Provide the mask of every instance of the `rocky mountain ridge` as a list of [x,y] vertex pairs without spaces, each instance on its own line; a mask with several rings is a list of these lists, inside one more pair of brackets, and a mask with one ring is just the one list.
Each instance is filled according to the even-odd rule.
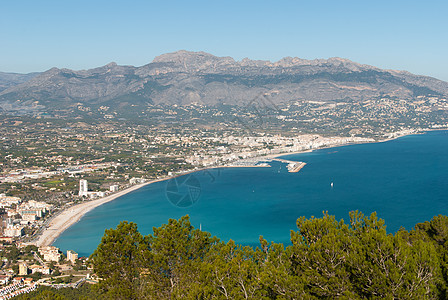
[[194,103],[209,105],[223,104],[244,105],[259,95],[265,93],[271,95],[272,101],[279,104],[300,100],[321,101],[359,101],[374,97],[386,96],[404,99],[411,99],[421,95],[448,96],[448,83],[431,77],[416,75],[403,71],[385,70],[339,58],[307,60],[294,57],[287,57],[275,62],[245,59],[237,61],[230,57],[219,57],[203,52],[191,52],[183,50],[158,56],[150,63],[141,67],[123,66],[112,63],[93,69],[78,71],[54,68],[28,78],[22,77],[0,91],[0,107],[5,111],[20,111],[24,112],[51,111],[71,108],[81,105],[97,107],[105,105],[122,109],[128,106],[160,104],[175,104],[182,105]]

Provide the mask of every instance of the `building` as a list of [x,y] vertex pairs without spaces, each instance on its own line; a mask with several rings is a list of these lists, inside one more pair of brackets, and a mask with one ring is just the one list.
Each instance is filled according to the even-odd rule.
[[12,218],[7,218],[6,221],[6,228],[4,228],[3,235],[6,237],[19,237],[23,235],[24,233],[24,226],[19,225],[17,221],[16,221]]
[[46,211],[43,209],[21,209],[17,212],[22,216],[26,214],[31,215],[35,215],[37,219],[43,217]]
[[80,197],[88,195],[88,184],[87,180],[83,179],[81,179],[79,185],[79,195]]
[[32,274],[36,273],[40,273],[45,275],[49,275],[50,273],[50,268],[45,266],[36,265],[32,265],[28,268],[30,269]]
[[68,250],[67,253],[67,260],[70,261],[74,264],[78,258],[78,254],[75,252],[71,250]]
[[4,237],[0,237],[0,242],[11,243],[15,240],[11,237],[7,237],[3,236]]
[[7,215],[9,218],[13,217],[13,218],[18,214],[17,210],[13,209],[8,209],[7,211]]
[[80,197],[85,196],[87,196],[91,198],[102,197],[103,197],[107,194],[104,192],[92,192],[94,191],[89,192],[88,189],[88,184],[87,180],[81,179],[79,185],[79,194],[78,194]]
[[7,226],[4,230],[4,236],[7,237],[19,237],[23,235],[24,233],[24,227],[19,225],[14,225],[11,220],[10,222],[11,219],[7,219]]
[[133,177],[135,178],[131,178],[129,181],[131,185],[138,184],[140,184],[146,182],[146,179],[142,178],[137,178]]
[[37,215],[33,213],[23,213],[22,215],[21,213],[22,219],[23,220],[29,222],[33,222],[37,220]]
[[22,277],[16,277],[14,278],[13,279],[13,284],[19,284],[23,283],[24,278]]
[[9,197],[4,194],[0,194],[0,208],[5,208],[13,206],[11,205],[16,205],[16,206],[20,204],[21,203],[21,199],[17,197]]
[[18,274],[19,276],[28,275],[28,268],[26,264],[24,263],[20,263],[19,266],[19,274]]
[[51,210],[53,206],[44,202],[39,202],[34,200],[30,200],[30,201],[23,203],[17,208],[17,212],[23,217],[24,214],[31,215],[35,215],[37,219],[42,218],[47,212]]
[[113,192],[117,192],[119,190],[119,186],[117,185],[111,185],[110,187],[110,191]]
[[0,284],[8,284],[10,279],[10,276],[6,275],[0,275]]
[[39,248],[39,252],[43,259],[47,261],[51,261],[58,262],[60,258],[59,250],[57,247],[51,246],[46,246],[48,247],[43,247]]
[[53,206],[48,204],[44,202],[40,202],[31,200],[23,203],[15,210],[9,210],[8,213],[9,216],[15,216],[16,214],[20,214],[25,224],[28,224],[28,222],[33,222],[45,216],[47,212],[51,210]]

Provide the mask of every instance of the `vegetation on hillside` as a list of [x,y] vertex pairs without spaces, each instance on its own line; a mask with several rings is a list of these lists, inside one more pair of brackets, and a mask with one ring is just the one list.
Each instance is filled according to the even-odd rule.
[[[410,232],[402,229],[394,234],[388,234],[383,220],[377,218],[376,214],[365,216],[357,211],[350,213],[349,222],[339,221],[325,212],[321,218],[299,218],[297,222],[298,230],[291,232],[291,246],[271,243],[260,237],[260,246],[255,249],[235,244],[232,240],[226,243],[208,233],[193,228],[187,215],[178,220],[169,219],[169,223],[154,229],[153,235],[141,236],[135,223],[121,222],[116,229],[107,229],[98,248],[90,258],[96,274],[101,278],[100,283],[92,287],[91,297],[109,299],[335,299],[364,299],[368,298],[403,299],[447,299],[448,273],[448,216],[436,216],[429,222],[418,224]],[[37,290],[36,295],[44,291]]]

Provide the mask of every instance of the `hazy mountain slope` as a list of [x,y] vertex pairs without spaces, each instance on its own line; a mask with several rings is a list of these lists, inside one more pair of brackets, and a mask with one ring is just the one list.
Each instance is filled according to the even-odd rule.
[[6,89],[11,87],[25,82],[38,75],[39,73],[20,74],[18,73],[10,73],[0,72],[0,92],[1,92]]

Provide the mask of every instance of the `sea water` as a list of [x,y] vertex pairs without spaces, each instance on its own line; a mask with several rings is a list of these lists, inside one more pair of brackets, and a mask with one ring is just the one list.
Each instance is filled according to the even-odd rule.
[[289,173],[284,163],[273,161],[271,167],[231,168],[211,169],[197,172],[166,181],[151,184],[96,208],[88,213],[77,223],[65,231],[53,244],[65,251],[71,249],[77,251],[82,256],[90,255],[100,242],[106,228],[115,228],[121,220],[136,222],[140,231],[144,235],[153,233],[151,228],[160,226],[172,218],[179,218],[188,214],[193,225],[226,241],[231,239],[240,244],[257,246],[261,235],[269,241],[288,244],[291,230],[297,230],[296,221],[298,217],[322,216],[323,211],[347,220],[349,211],[358,210],[369,216],[373,211],[386,222],[388,232],[396,232],[401,226],[409,230],[417,223],[426,221],[439,214],[448,214],[448,131],[432,131],[424,134],[412,135],[386,142],[352,145],[318,150],[314,152],[282,156],[284,159],[307,162],[306,166],[297,173]]

